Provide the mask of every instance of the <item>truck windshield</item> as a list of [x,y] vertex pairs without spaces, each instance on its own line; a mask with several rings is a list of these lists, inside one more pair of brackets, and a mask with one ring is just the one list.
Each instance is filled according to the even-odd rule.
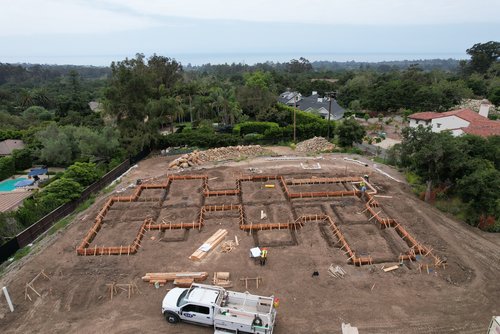
[[186,296],[189,290],[187,288],[186,290],[182,292],[178,299],[177,304],[178,307],[182,307],[183,305],[187,303]]

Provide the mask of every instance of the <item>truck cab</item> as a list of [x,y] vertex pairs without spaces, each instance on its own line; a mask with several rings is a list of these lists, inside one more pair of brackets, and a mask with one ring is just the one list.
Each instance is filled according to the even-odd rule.
[[212,326],[214,322],[214,307],[221,296],[222,289],[215,287],[200,289],[194,285],[189,288],[174,288],[165,296],[162,305],[162,312],[169,323],[176,323],[180,321],[193,322],[198,324]]

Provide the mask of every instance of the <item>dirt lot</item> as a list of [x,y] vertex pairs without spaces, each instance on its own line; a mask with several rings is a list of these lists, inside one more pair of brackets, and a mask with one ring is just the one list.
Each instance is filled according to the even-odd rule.
[[[128,256],[77,256],[75,249],[94,222],[97,213],[110,194],[101,196],[92,207],[78,215],[69,227],[41,241],[38,250],[7,270],[0,280],[0,284],[7,286],[17,309],[13,314],[8,311],[4,298],[0,297],[0,333],[213,333],[212,329],[187,324],[169,325],[161,315],[161,301],[170,285],[157,289],[139,279],[147,272],[196,271],[230,271],[237,291],[245,291],[238,278],[261,276],[264,283],[257,289],[252,284],[248,290],[253,293],[278,296],[281,302],[278,312],[276,333],[341,333],[341,322],[350,323],[364,333],[484,333],[492,315],[500,315],[500,235],[488,235],[450,218],[415,198],[404,183],[395,182],[370,168],[344,161],[340,155],[325,155],[320,170],[303,170],[299,160],[269,161],[264,158],[198,167],[183,173],[208,175],[211,189],[234,189],[236,176],[250,174],[248,167],[258,168],[264,174],[279,174],[288,178],[350,176],[370,175],[370,182],[380,190],[378,200],[385,216],[397,219],[418,240],[447,262],[447,267],[420,273],[415,263],[406,263],[395,271],[384,273],[380,267],[391,265],[408,247],[392,229],[381,230],[363,211],[363,203],[357,197],[300,199],[288,201],[278,185],[274,188],[265,188],[261,182],[242,182],[242,199],[248,221],[285,223],[305,214],[327,214],[333,219],[358,253],[374,256],[376,264],[359,267],[347,264],[347,258],[337,246],[335,237],[324,223],[309,223],[297,231],[282,230],[260,231],[249,234],[240,230],[236,212],[206,214],[207,224],[200,230],[148,231],[137,254]],[[129,244],[138,232],[142,220],[148,215],[173,222],[191,222],[197,219],[201,204],[240,204],[240,196],[223,196],[204,199],[201,194],[202,182],[174,180],[164,202],[115,203],[107,215],[102,228],[91,246],[117,246]],[[192,262],[187,258],[219,228],[229,229],[228,239],[238,235],[241,244],[230,253],[212,252],[202,262]],[[159,157],[146,160],[124,177],[116,190],[120,190],[140,178],[163,179],[167,171],[167,158]],[[125,283],[136,282],[141,292],[128,299],[123,291],[110,300],[106,284],[113,282]],[[256,245],[269,247],[268,265],[261,267],[248,257],[249,249]],[[24,300],[25,285],[43,268],[51,280],[39,278],[34,285],[43,297],[30,294],[34,301]],[[294,191],[333,191],[341,189],[336,185],[316,185],[294,186]],[[342,266],[347,273],[345,279],[334,279],[326,271],[331,264]],[[162,190],[149,190],[141,196],[153,198],[162,197]],[[387,172],[399,180],[404,179],[397,172],[384,167]],[[260,209],[265,211],[267,218],[260,220]],[[128,195],[134,190],[129,188],[121,194]],[[319,271],[319,276],[312,276],[313,271]]]

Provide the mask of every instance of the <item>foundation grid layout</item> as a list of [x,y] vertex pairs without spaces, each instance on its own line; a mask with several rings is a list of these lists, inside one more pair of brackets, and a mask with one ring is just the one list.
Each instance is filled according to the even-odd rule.
[[[293,205],[293,199],[348,197],[358,197],[363,203],[364,208],[363,212],[368,218],[368,222],[372,222],[381,229],[393,229],[406,244],[409,248],[392,261],[415,261],[420,255],[429,258],[436,267],[443,265],[443,261],[433,253],[432,249],[422,244],[406,230],[400,222],[383,214],[383,210],[374,197],[376,190],[361,177],[321,177],[298,179],[287,179],[280,175],[254,175],[237,177],[235,181],[236,185],[235,189],[211,190],[208,185],[209,179],[207,175],[168,175],[164,183],[139,184],[132,196],[114,196],[109,198],[97,215],[94,223],[76,250],[77,254],[85,256],[108,255],[131,255],[138,252],[144,235],[150,230],[196,229],[201,230],[206,223],[205,219],[207,212],[215,212],[234,211],[238,215],[239,228],[250,233],[254,231],[291,229],[297,231],[306,224],[313,223],[323,223],[327,225],[336,239],[336,244],[347,257],[347,263],[359,266],[371,264],[377,262],[369,255],[357,255],[355,250],[349,243],[345,235],[331,216],[323,213],[302,215],[297,217]],[[161,207],[167,196],[173,182],[180,182],[187,180],[202,180],[202,203],[196,220],[190,223],[176,223],[163,220],[158,224],[159,209],[156,217],[152,216],[145,217],[136,236],[130,245],[107,247],[92,245],[94,239],[103,225],[104,219],[114,203],[127,202],[155,202]],[[267,182],[276,180],[283,193],[294,216],[294,220],[290,222],[252,223],[246,217],[242,195],[242,182]],[[294,192],[289,189],[293,186],[314,185],[321,184],[335,184],[343,186],[345,190],[314,192]],[[204,205],[205,198],[218,196],[229,197],[235,195],[238,199],[238,203],[234,203],[211,205]],[[162,195],[158,197],[141,197],[142,192],[147,189],[162,189]],[[360,182],[365,182],[368,189],[363,195],[358,186]]]

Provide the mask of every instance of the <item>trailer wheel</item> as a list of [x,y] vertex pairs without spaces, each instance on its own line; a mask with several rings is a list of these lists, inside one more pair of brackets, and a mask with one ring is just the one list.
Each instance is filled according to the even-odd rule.
[[180,320],[179,316],[176,314],[172,312],[165,312],[164,314],[166,321],[172,324],[178,323]]

